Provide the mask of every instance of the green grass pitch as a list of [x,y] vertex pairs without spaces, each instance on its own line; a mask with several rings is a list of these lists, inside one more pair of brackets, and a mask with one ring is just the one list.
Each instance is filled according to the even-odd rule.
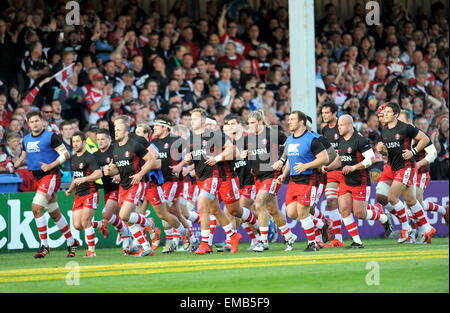
[[[249,244],[241,244],[239,252],[235,254],[214,252],[213,254],[200,256],[187,252],[176,252],[164,256],[159,247],[155,256],[142,258],[121,255],[120,249],[97,249],[97,257],[91,259],[83,258],[85,251],[79,250],[76,257],[71,259],[66,258],[67,251],[53,251],[44,259],[33,259],[33,252],[4,253],[0,254],[0,292],[130,292],[201,293],[256,292],[282,293],[365,292],[416,292],[449,293],[449,281],[448,238],[434,238],[431,245],[406,244],[400,245],[391,239],[364,239],[365,249],[351,250],[340,248],[331,248],[312,253],[303,252],[306,242],[297,242],[292,252],[284,252],[283,244],[272,244],[270,250],[260,254],[247,251]],[[79,265],[79,272],[73,267],[76,263],[67,264],[76,261]],[[346,246],[351,243],[347,239]]]

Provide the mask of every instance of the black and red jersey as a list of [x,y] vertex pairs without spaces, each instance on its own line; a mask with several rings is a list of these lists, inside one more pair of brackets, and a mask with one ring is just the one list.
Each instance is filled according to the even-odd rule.
[[336,123],[335,127],[331,128],[327,125],[323,127],[321,133],[323,137],[327,140],[334,149],[337,149],[339,137],[340,137],[338,129],[338,124]]
[[[364,160],[363,153],[372,149],[369,141],[355,131],[351,137],[347,141],[341,136],[338,141],[338,153],[343,167],[356,165]],[[370,185],[370,177],[368,169],[363,169],[361,170],[357,170],[349,174],[343,176],[345,180],[345,183],[349,186],[366,186]]]
[[[235,160],[234,163],[234,169],[239,179],[239,188],[241,189],[249,185],[254,185],[254,178],[251,172],[251,167],[248,161],[246,160]],[[235,146],[240,150],[244,147],[245,143],[245,138],[247,135],[243,135],[237,140],[233,140],[233,145]]]
[[412,141],[417,135],[419,131],[417,128],[409,124],[404,123],[398,120],[396,126],[390,129],[386,126],[382,129],[381,136],[383,142],[387,148],[388,154],[388,162],[391,166],[393,171],[397,171],[401,169],[408,168],[414,168],[415,164],[414,158],[409,160],[405,160],[402,155],[404,150],[411,150],[412,146]]
[[[100,168],[94,156],[86,151],[80,156],[74,154],[71,159],[71,170],[73,173],[73,177],[74,179],[78,178],[87,177],[91,175],[94,171],[100,169]],[[75,191],[76,195],[80,197],[88,195],[97,192],[97,187],[95,182],[86,182],[79,185],[75,185]]]
[[199,180],[203,181],[208,178],[215,177],[221,178],[225,181],[229,178],[237,176],[233,169],[234,165],[233,162],[225,161],[220,162],[213,166],[210,166],[204,163],[211,157],[215,157],[221,153],[226,142],[230,139],[219,130],[214,130],[206,128],[204,132],[199,135],[192,133],[190,135],[188,152],[190,152],[192,156],[195,168],[196,175]]
[[[414,158],[416,162],[418,162],[424,159],[426,155],[426,153],[425,149],[422,149]],[[430,172],[430,165],[428,164],[417,169],[417,173],[419,174],[423,174],[429,172]],[[413,140],[413,147],[415,148],[417,147],[417,143]],[[432,144],[431,140],[426,147],[424,148],[426,148],[432,145]]]
[[286,138],[285,134],[276,127],[266,127],[261,134],[256,134],[252,133],[247,136],[244,145],[248,152],[248,161],[250,161],[252,172],[259,180],[262,180],[275,177],[275,172],[272,168],[272,165],[282,156],[282,149],[279,147],[285,144]]
[[[110,164],[110,163],[113,159],[113,146],[111,145],[105,152],[99,151],[101,150],[96,151],[93,155],[97,161],[101,169],[103,174],[103,169],[106,165]],[[102,175],[102,179],[104,190],[104,192],[107,193],[118,190],[119,189],[119,185],[118,184],[113,182],[113,180],[111,176],[106,176]]]
[[[329,144],[332,148],[333,147],[336,151],[338,146],[338,141],[340,137],[338,129],[338,124],[336,123],[335,127],[331,128],[327,125],[323,127],[321,132],[322,136]],[[342,168],[337,168],[332,171],[338,171],[342,170]],[[324,148],[328,149],[327,147]]]
[[158,157],[161,161],[161,169],[164,178],[164,182],[179,181],[180,179],[174,175],[171,166],[175,166],[181,161],[183,148],[187,147],[187,143],[184,139],[179,136],[170,135],[166,137],[161,139],[157,138],[153,139],[149,144],[154,146],[158,152]]
[[121,179],[120,184],[123,189],[127,190],[132,187],[131,183],[132,179],[130,177],[134,175],[140,171],[144,163],[145,163],[143,159],[148,152],[146,148],[135,140],[129,139],[125,144],[121,146],[116,142],[113,147],[113,160],[119,171],[120,177]]

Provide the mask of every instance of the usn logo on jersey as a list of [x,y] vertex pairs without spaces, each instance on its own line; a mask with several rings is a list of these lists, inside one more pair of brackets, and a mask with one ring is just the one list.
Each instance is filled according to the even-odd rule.
[[40,141],[34,141],[32,142],[28,142],[27,145],[27,152],[30,153],[40,152],[40,150],[39,145]]
[[288,150],[287,152],[288,156],[297,156],[299,155],[299,151],[298,148],[300,144],[292,144],[288,145]]

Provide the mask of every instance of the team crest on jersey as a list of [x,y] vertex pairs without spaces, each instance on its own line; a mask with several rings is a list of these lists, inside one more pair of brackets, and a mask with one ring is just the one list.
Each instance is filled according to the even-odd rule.
[[347,149],[347,153],[351,153],[352,152],[352,148],[350,147],[348,148]]
[[125,156],[127,159],[130,155],[130,152],[128,151],[125,152]]
[[111,161],[111,158],[107,157],[106,159],[106,163],[108,163],[108,165]]
[[165,142],[164,149],[168,149],[169,145],[170,144],[166,143]]
[[262,143],[265,144],[267,144],[268,141],[265,137],[263,140],[262,138]]
[[334,134],[334,139],[337,140],[339,139],[339,135],[337,134],[338,133]]
[[80,163],[79,166],[80,169],[83,169],[84,165],[84,163]]
[[401,136],[399,135],[401,134],[396,134],[395,137],[396,140],[399,140]]
[[204,141],[203,139],[202,144],[203,147],[207,145],[207,141],[205,139]]

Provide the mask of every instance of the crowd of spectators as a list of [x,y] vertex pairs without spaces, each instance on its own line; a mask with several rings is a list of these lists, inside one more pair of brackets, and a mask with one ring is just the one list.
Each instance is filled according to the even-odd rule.
[[[109,128],[112,134],[112,119],[119,114],[127,114],[132,118],[133,126],[143,123],[151,126],[156,114],[166,114],[178,125],[190,126],[190,110],[202,106],[220,125],[227,113],[239,114],[246,122],[249,112],[263,108],[269,123],[276,124],[288,135],[287,116],[291,109],[288,8],[279,5],[277,0],[261,1],[260,7],[252,8],[246,0],[207,1],[205,13],[196,19],[189,15],[186,0],[177,0],[167,15],[161,14],[161,1],[151,1],[148,12],[141,8],[136,0],[124,1],[124,7],[118,7],[112,0],[102,0],[99,8],[89,1],[81,1],[80,26],[66,25],[65,1],[35,1],[33,11],[26,11],[23,0],[0,3],[0,172],[18,171],[10,165],[21,154],[23,136],[27,134],[26,114],[33,110],[40,110],[51,131],[59,133],[70,150],[70,136],[78,129],[94,134],[96,128]],[[333,4],[326,4],[324,17],[316,17],[317,125],[322,126],[320,111],[322,103],[332,101],[338,105],[339,114],[347,113],[353,116],[357,130],[374,142],[381,132],[376,110],[384,102],[396,102],[411,113],[415,125],[428,134],[440,153],[432,168],[432,179],[448,179],[449,109],[448,99],[449,27],[444,5],[439,2],[430,6],[428,15],[425,7],[408,13],[401,4],[382,15],[381,25],[368,26],[365,21],[366,12],[363,4],[355,4],[353,17],[346,21],[342,20]],[[52,76],[73,63],[76,69],[67,88],[63,88]],[[299,107],[311,105],[302,102]],[[91,144],[95,146],[94,135]]]

